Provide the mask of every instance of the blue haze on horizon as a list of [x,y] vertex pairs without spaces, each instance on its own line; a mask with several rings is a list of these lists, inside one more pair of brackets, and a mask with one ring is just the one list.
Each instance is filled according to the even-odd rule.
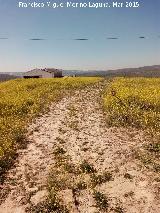
[[[0,38],[9,38],[7,39],[0,39],[0,72],[16,72],[29,70],[38,67],[52,67],[71,70],[104,70],[128,67],[135,67],[160,64],[160,0],[139,0],[141,5],[140,8],[112,8],[107,9],[79,8],[48,9],[18,8],[18,0],[0,0]],[[111,2],[114,0],[94,0],[90,2]],[[89,40],[83,41],[73,40],[77,38],[88,38]],[[106,37],[117,37],[120,39],[114,40],[110,40]],[[46,39],[45,40],[33,41],[32,38]],[[89,2],[89,0],[83,1],[77,0],[71,2]],[[35,0],[37,2],[47,2],[47,0]],[[21,2],[33,2],[34,0],[25,0]],[[68,0],[58,0],[54,2],[65,2]],[[145,39],[140,39],[139,36],[145,36]],[[127,2],[123,0],[117,0],[117,2]],[[133,2],[135,0],[128,0]]]

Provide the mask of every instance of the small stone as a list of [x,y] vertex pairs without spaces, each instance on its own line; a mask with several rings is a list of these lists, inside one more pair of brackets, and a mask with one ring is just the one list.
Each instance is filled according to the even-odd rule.
[[37,205],[37,204],[46,200],[48,194],[46,190],[41,190],[43,191],[38,191],[35,195],[31,197],[30,202],[31,200],[32,204]]
[[38,188],[36,187],[32,188],[30,188],[29,187],[28,192],[31,193],[38,191]]

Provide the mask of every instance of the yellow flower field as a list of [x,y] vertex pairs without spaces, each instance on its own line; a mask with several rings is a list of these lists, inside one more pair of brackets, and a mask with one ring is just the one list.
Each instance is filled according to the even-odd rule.
[[154,130],[160,130],[160,78],[117,78],[108,86],[104,99],[104,106],[108,113],[108,124],[118,126],[121,125],[126,127],[130,126],[138,128]]
[[62,97],[62,93],[66,90],[70,90],[82,87],[89,84],[97,82],[101,80],[101,78],[84,78],[80,77],[78,78],[72,78],[50,79],[18,79],[1,83],[0,84],[0,176],[3,172],[3,170],[10,166],[11,161],[12,161],[16,151],[17,147],[23,146],[24,138],[24,134],[26,130],[26,125],[37,115],[41,112],[43,112],[52,101],[56,101]]

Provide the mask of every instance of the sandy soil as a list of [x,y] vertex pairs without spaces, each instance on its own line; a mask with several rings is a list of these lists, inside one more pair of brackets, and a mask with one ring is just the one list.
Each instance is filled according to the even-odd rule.
[[[30,142],[25,150],[19,150],[19,156],[14,168],[9,171],[3,189],[1,193],[8,191],[8,195],[1,205],[0,210],[1,213],[25,213],[30,206],[35,206],[46,199],[47,195],[47,180],[50,168],[54,168],[55,161],[53,151],[56,147],[61,146],[66,151],[66,155],[70,157],[70,162],[77,166],[81,165],[84,160],[94,167],[96,171],[96,175],[106,172],[110,172],[112,176],[111,180],[104,182],[93,187],[90,187],[90,174],[83,175],[83,180],[88,184],[87,188],[80,191],[74,194],[72,189],[66,189],[59,192],[63,198],[66,205],[70,204],[69,211],[73,213],[76,212],[84,213],[109,212],[146,213],[160,213],[160,205],[158,198],[159,187],[156,178],[157,174],[146,169],[139,161],[135,159],[134,154],[135,150],[141,148],[145,142],[143,132],[131,129],[117,128],[111,128],[107,127],[106,122],[107,116],[103,113],[101,101],[101,92],[103,88],[103,84],[98,84],[76,92],[73,96],[69,96],[64,98],[56,104],[53,104],[50,109],[50,112],[38,118],[28,129]],[[108,203],[107,209],[100,210],[96,204],[93,194],[94,189],[106,195]]]

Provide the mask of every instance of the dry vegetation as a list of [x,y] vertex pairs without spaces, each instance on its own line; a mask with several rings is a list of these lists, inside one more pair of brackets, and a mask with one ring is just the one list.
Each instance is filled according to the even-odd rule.
[[0,84],[0,174],[2,174],[6,168],[10,166],[15,155],[17,147],[21,147],[25,145],[25,136],[26,126],[33,118],[46,110],[50,102],[60,99],[66,90],[74,91],[73,89],[82,87],[91,83],[94,83],[100,80],[102,78],[67,78],[65,79],[35,79],[21,80],[23,79],[14,80],[3,83]]

